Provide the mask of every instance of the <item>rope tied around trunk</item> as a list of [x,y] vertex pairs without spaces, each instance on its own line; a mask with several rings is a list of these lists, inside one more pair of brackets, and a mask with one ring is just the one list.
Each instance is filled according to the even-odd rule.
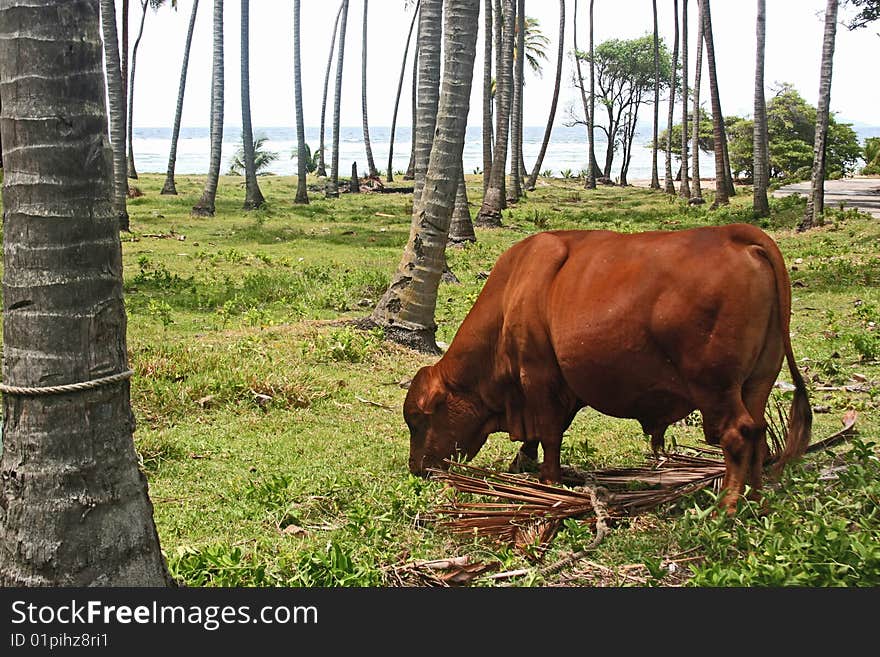
[[119,373],[83,382],[53,386],[31,387],[24,387],[9,385],[0,382],[0,393],[13,395],[26,396],[40,396],[60,394],[90,390],[120,382],[131,378],[134,372],[130,369]]

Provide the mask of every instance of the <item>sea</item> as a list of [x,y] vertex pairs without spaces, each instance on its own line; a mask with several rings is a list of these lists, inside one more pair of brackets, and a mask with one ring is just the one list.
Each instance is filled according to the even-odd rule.
[[[567,172],[576,175],[588,165],[587,135],[584,126],[560,126],[553,129],[541,171],[560,178]],[[164,173],[167,169],[171,132],[169,128],[135,128],[133,144],[136,168],[140,172]],[[176,172],[182,174],[203,174],[207,172],[210,149],[209,128],[181,128],[177,151]],[[296,130],[289,127],[262,127],[254,129],[254,137],[266,137],[264,149],[278,154],[278,158],[267,167],[267,171],[279,175],[295,175],[297,168],[296,157]],[[340,128],[339,176],[344,179],[350,176],[352,163],[356,163],[360,174],[365,174],[366,156],[362,126]],[[637,136],[627,176],[628,180],[651,178],[651,133],[650,129]],[[462,162],[466,173],[479,173],[482,169],[482,129],[471,125],[467,130]],[[387,172],[391,130],[387,127],[370,127],[370,139],[375,165],[383,174]],[[399,127],[396,131],[392,168],[396,172],[406,170],[410,156],[412,133],[410,127]],[[523,133],[523,154],[526,166],[530,172],[541,148],[545,127],[525,127]],[[230,162],[241,142],[241,128],[227,126],[224,130],[221,173],[228,172]],[[708,178],[714,175],[714,157],[710,154],[701,154],[701,175]],[[319,147],[319,127],[306,128],[306,140],[313,152]],[[595,149],[600,168],[604,162],[606,143],[597,129]],[[325,131],[326,164],[329,171],[329,153],[332,141],[332,129]],[[612,168],[612,178],[619,179],[621,159],[619,153]],[[661,179],[664,171],[665,155],[660,152],[658,163]]]

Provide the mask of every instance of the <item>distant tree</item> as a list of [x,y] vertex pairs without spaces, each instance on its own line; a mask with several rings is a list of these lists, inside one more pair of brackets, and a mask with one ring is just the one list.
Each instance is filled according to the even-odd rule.
[[[635,132],[629,126],[637,126],[638,111],[654,88],[655,74],[653,59],[653,40],[651,34],[642,37],[630,40],[610,39],[596,46],[592,60],[596,74],[596,97],[606,114],[605,123],[594,121],[594,129],[598,128],[606,135],[607,143],[603,173],[606,178],[610,178],[615,152],[621,148],[625,164],[629,155]],[[672,73],[672,61],[668,50],[661,41],[659,49],[661,89],[665,87]],[[588,53],[578,52],[577,57],[586,60],[590,59]],[[582,119],[574,118],[575,123],[583,123]]]
[[[667,128],[670,132],[674,122],[674,108],[678,62],[679,38],[678,5],[677,0],[673,0],[674,26],[674,36],[672,62],[670,73],[669,82],[667,86],[669,92],[668,101],[668,115]],[[672,170],[672,153],[671,142],[669,142],[666,149],[665,168],[665,193],[674,195],[676,190],[674,184]]]
[[488,187],[491,171],[494,134],[493,127],[493,106],[494,88],[492,74],[493,47],[492,43],[493,29],[493,17],[492,0],[484,0],[484,37],[483,60],[482,111],[482,145],[483,167],[482,178],[484,195]]
[[518,54],[525,51],[525,25],[524,0],[517,0],[514,49],[513,53],[514,61],[513,86],[512,90],[510,128],[511,150],[511,183],[507,190],[507,203],[515,203],[522,195],[522,178],[519,164],[522,158],[522,143],[523,133],[522,129],[524,78],[524,68],[525,58]]
[[368,68],[367,64],[368,42],[368,0],[363,0],[362,39],[361,75],[362,115],[362,123],[367,162],[367,173],[369,177],[377,177],[378,175],[374,160],[371,146],[367,107],[367,78]]
[[212,24],[213,32],[211,96],[210,131],[210,146],[209,167],[205,185],[201,198],[191,211],[194,216],[214,216],[216,195],[219,179],[221,162],[224,108],[224,59],[223,36],[223,0],[214,0]]
[[702,27],[707,56],[711,104],[714,130],[714,143],[721,147],[714,149],[715,163],[716,193],[712,208],[728,204],[729,198],[734,192],[726,148],[727,141],[725,133],[725,127],[721,107],[719,86],[717,76],[713,32],[711,19],[710,0],[701,0],[703,18]]
[[880,0],[848,0],[848,4],[856,7],[860,9],[859,13],[846,24],[849,30],[862,28],[875,21],[880,20]]
[[838,0],[828,0],[826,6],[820,75],[820,84],[816,122],[811,181],[811,192],[808,198],[804,216],[798,227],[801,232],[823,223],[824,203],[824,184],[826,168],[826,145],[830,113],[829,110],[838,7]]
[[[133,122],[134,100],[134,86],[137,54],[142,37],[148,8],[152,8],[155,11],[165,5],[167,0],[140,0],[142,12],[138,33],[132,50],[131,61],[130,79],[127,92],[128,112],[127,126],[128,134],[128,154],[127,173],[128,177],[134,179],[138,178],[134,160],[133,145]],[[177,5],[176,0],[171,0],[171,5],[175,10]]]
[[540,149],[531,173],[525,184],[526,190],[534,190],[536,182],[550,139],[555,118],[559,95],[565,48],[564,38],[565,32],[565,0],[559,0],[560,8],[556,71],[554,83],[554,89],[548,119]]
[[[344,50],[349,4],[349,0],[342,0],[337,57],[336,75],[334,97],[333,128],[333,137],[331,159],[331,171],[325,186],[325,198],[338,198],[339,171],[340,121],[342,86],[344,63]],[[323,153],[323,146],[320,151]]]
[[[702,65],[704,44],[702,0],[698,0],[697,37],[697,43],[693,92],[692,118],[700,115],[700,104],[702,73]],[[697,146],[700,133],[700,124],[698,120],[693,120],[691,129],[692,157],[692,173],[691,202],[696,204],[703,203],[699,156],[700,150]]]
[[753,153],[753,209],[757,217],[769,217],[770,211],[767,195],[769,160],[769,151],[767,131],[767,111],[764,93],[764,70],[766,15],[766,0],[757,0],[756,37],[756,64],[754,102]]
[[296,121],[297,139],[297,190],[294,202],[298,204],[309,204],[306,178],[310,163],[314,167],[308,145],[305,140],[305,134],[302,92],[300,15],[300,0],[294,0],[294,23],[293,27],[294,45],[294,86]]
[[682,124],[681,147],[682,153],[680,169],[680,183],[679,196],[684,199],[690,199],[690,189],[688,167],[688,101],[689,97],[688,80],[689,53],[688,30],[688,0],[682,0],[681,43],[682,95],[681,104]]
[[406,64],[412,36],[418,15],[419,9],[419,1],[417,0],[413,3],[413,14],[408,33],[403,54],[400,73],[394,106],[390,135],[389,151],[386,182],[393,182],[393,170],[392,166],[397,119],[398,111],[406,67]]
[[496,106],[495,111],[496,121],[495,144],[491,174],[488,187],[484,195],[482,204],[475,221],[476,225],[491,226],[501,226],[501,212],[506,206],[504,183],[508,154],[508,140],[510,128],[511,106],[511,94],[513,86],[512,55],[514,46],[515,0],[504,0],[502,12],[496,11],[496,16],[503,21],[502,37],[500,49],[502,56],[497,60],[496,91]]
[[[268,167],[280,157],[278,153],[264,148],[265,144],[268,139],[265,135],[259,135],[252,141],[253,163],[254,175],[260,176],[269,174]],[[246,155],[244,141],[242,140],[236,151],[230,159],[229,175],[245,175],[247,170],[245,159]]]
[[241,0],[241,29],[240,38],[241,58],[240,62],[241,84],[242,130],[242,147],[245,181],[245,198],[243,206],[243,210],[251,210],[259,208],[264,205],[265,201],[257,180],[251,113],[249,74],[249,0]]
[[194,0],[191,13],[184,49],[174,122],[171,140],[166,178],[161,194],[177,195],[175,182],[176,156],[180,130],[189,59],[199,0]]
[[864,159],[867,165],[862,169],[861,173],[865,175],[876,175],[880,174],[880,137],[872,137],[866,139],[864,150]]
[[327,62],[324,81],[319,132],[319,146],[318,150],[319,160],[317,171],[318,176],[326,176],[326,171],[324,158],[325,148],[325,121],[328,93],[329,81],[336,41],[337,32],[344,4],[342,1],[337,12],[330,42],[330,49]]
[[[791,85],[784,84],[767,104],[768,166],[767,173],[768,179],[781,180],[809,180],[812,172],[812,154],[815,137],[817,109],[806,102]],[[825,172],[826,178],[836,178],[852,174],[862,153],[857,136],[850,124],[839,123],[830,114],[826,142]],[[726,117],[732,171],[737,175],[753,176],[754,142],[754,121],[733,117]]]
[[114,208],[118,217],[121,230],[129,230],[129,218],[127,210],[128,183],[127,178],[126,143],[126,120],[124,90],[121,74],[115,5],[114,0],[101,0],[101,19],[108,99],[110,135],[113,157],[113,196]]

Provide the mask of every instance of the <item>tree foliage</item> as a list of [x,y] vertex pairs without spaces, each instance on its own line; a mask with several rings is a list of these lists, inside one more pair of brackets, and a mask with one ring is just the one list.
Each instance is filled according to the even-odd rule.
[[[265,136],[260,136],[254,140],[254,164],[257,175],[266,175],[271,173],[267,169],[270,164],[280,158],[277,152],[265,150],[265,142],[269,139]],[[245,170],[244,159],[244,147],[242,143],[231,158],[230,163],[229,175],[243,175]]]
[[864,150],[864,158],[866,165],[861,172],[866,175],[880,175],[880,137],[872,137],[866,139]]
[[848,29],[852,30],[864,27],[869,24],[880,19],[880,0],[849,0],[849,4],[859,9],[859,13],[846,24]]
[[[771,179],[790,180],[808,180],[811,174],[817,109],[807,103],[791,85],[785,83],[767,104],[767,113],[770,161],[769,175]],[[853,173],[861,152],[857,136],[850,124],[839,123],[830,115],[826,152],[825,178],[837,178]],[[752,174],[753,140],[753,122],[749,119],[741,119],[732,123],[728,129],[728,137],[731,166],[735,176],[742,174],[750,178]]]

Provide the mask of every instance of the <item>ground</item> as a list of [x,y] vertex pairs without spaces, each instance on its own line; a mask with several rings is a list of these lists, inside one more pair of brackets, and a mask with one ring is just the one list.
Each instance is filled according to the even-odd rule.
[[[837,208],[855,208],[867,213],[876,218],[880,218],[880,176],[857,176],[836,180],[829,180],[824,183],[826,207]],[[779,198],[797,193],[805,197],[810,194],[811,184],[807,181],[784,186],[774,191],[773,196]]]

